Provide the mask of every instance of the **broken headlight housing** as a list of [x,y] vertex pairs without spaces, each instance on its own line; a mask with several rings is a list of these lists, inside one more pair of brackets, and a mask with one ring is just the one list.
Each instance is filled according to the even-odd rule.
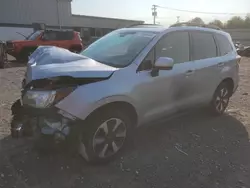
[[26,91],[22,99],[22,104],[37,108],[47,108],[54,104],[59,102],[60,101],[64,98],[68,96],[71,92],[73,92],[75,88],[74,87],[70,87],[68,88],[64,88],[56,90],[47,90],[43,91],[39,90],[30,90]]

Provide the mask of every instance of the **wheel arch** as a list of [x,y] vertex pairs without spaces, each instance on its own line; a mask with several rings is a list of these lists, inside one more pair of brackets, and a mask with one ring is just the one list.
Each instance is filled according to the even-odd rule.
[[219,85],[222,83],[226,83],[229,87],[231,96],[233,94],[234,86],[234,82],[232,78],[228,77],[224,79],[223,79],[221,83]]
[[23,56],[24,55],[29,55],[27,54],[32,53],[39,47],[35,46],[25,46],[20,50],[19,55]]
[[138,121],[138,114],[135,107],[130,103],[126,101],[112,101],[112,102],[104,104],[104,105],[98,107],[94,110],[86,117],[86,121],[92,117],[100,113],[104,112],[108,110],[119,110],[125,113],[127,113],[130,118],[131,118],[133,126],[136,126]]

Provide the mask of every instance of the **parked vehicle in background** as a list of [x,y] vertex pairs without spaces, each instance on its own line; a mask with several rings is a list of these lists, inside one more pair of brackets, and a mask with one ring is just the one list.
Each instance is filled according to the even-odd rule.
[[234,42],[234,45],[239,56],[240,54],[242,57],[244,49],[244,45],[243,45],[239,42]]
[[0,69],[4,68],[4,65],[7,60],[6,47],[6,46],[5,42],[0,40]]
[[235,42],[234,44],[238,54],[241,56],[250,57],[250,46],[245,46],[238,42]]
[[79,33],[74,31],[58,30],[40,30],[33,33],[24,40],[16,41],[8,41],[6,42],[7,48],[7,53],[11,55],[20,61],[28,60],[28,56],[36,50],[38,46],[55,46],[67,49],[73,52],[78,53],[82,51],[83,47],[80,35]]
[[26,75],[23,84],[22,98],[12,106],[13,119],[11,127],[12,135],[17,136],[21,134],[34,136],[34,132],[39,132],[39,138],[44,138],[40,135],[48,137],[55,143],[67,141],[73,138],[75,146],[78,146],[79,153],[89,162],[104,162],[109,160],[119,152],[137,127],[147,124],[154,124],[153,122],[175,116],[199,107],[207,107],[216,115],[222,115],[228,106],[230,98],[236,90],[238,85],[238,76],[240,57],[237,53],[230,35],[222,31],[204,27],[176,26],[168,28],[152,25],[140,25],[132,27],[125,28],[114,31],[106,35],[92,44],[80,54],[75,54],[63,49],[52,47],[41,47],[33,53],[28,64]]
[[250,57],[250,46],[244,46],[244,48],[241,52],[241,55],[245,57]]

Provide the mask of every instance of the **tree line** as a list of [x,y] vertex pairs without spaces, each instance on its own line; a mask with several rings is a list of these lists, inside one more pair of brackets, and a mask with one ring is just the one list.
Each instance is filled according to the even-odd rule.
[[[233,17],[229,20],[225,22],[220,21],[222,20],[216,19],[214,20],[208,23],[208,24],[217,26],[221,28],[228,29],[234,29],[249,28],[250,30],[250,14],[246,14],[248,15],[244,18],[243,18],[239,16],[235,16]],[[201,18],[197,17],[192,19],[188,22],[199,24],[204,24],[204,22]]]

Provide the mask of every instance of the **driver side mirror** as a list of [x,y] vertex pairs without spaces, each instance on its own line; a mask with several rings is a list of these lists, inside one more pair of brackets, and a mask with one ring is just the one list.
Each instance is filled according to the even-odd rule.
[[156,61],[155,63],[152,71],[151,74],[153,77],[158,75],[159,70],[171,70],[173,68],[174,64],[174,60],[172,58],[166,57],[159,57]]
[[174,64],[174,60],[172,58],[166,57],[159,57],[155,63],[154,67],[160,70],[171,70],[173,68]]

